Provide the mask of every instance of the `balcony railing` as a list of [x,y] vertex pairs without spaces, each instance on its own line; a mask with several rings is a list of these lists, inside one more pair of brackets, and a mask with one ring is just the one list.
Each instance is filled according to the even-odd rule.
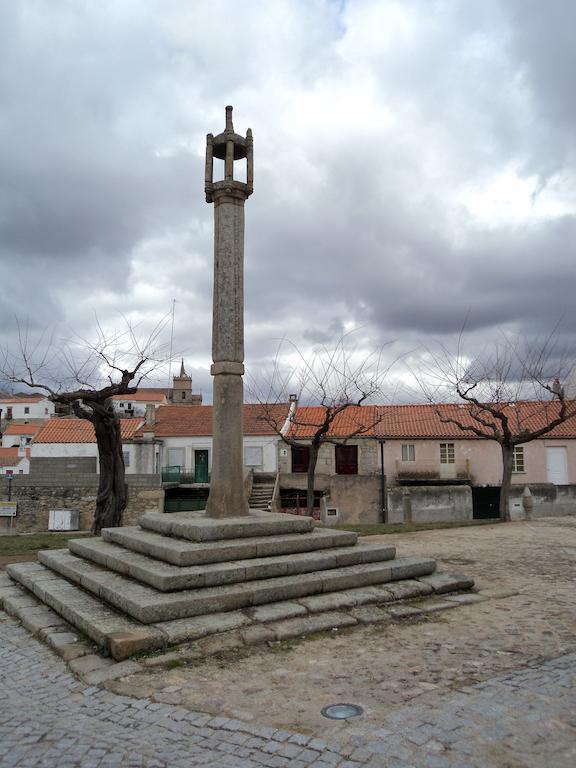
[[193,469],[188,469],[181,466],[174,465],[161,468],[161,479],[163,483],[194,484],[209,484],[210,480],[210,475],[206,473],[194,473]]

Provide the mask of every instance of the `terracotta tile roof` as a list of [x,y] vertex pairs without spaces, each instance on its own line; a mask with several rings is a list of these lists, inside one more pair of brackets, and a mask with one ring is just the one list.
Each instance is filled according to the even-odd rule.
[[14,395],[16,396],[0,397],[0,406],[3,406],[5,404],[18,404],[37,403],[42,401],[48,399],[47,395]]
[[140,388],[135,394],[115,395],[111,399],[118,402],[126,401],[145,402],[161,402],[165,401],[167,396],[170,392],[170,388]]
[[41,427],[47,423],[47,420],[41,420],[31,421],[27,423],[16,423],[12,422],[7,425],[3,432],[6,435],[33,435],[40,430]]
[[[362,406],[350,406],[337,415],[331,426],[329,437],[344,437],[360,430],[363,436],[375,437],[384,436],[382,417],[384,407],[380,406],[366,405]],[[292,424],[287,436],[292,438],[301,439],[311,438],[318,427],[322,425],[324,419],[325,409],[318,406],[299,406],[292,420]]]
[[19,449],[16,447],[11,448],[0,448],[0,466],[16,466],[25,456],[19,456],[18,453]]
[[[456,404],[370,406],[350,407],[336,418],[329,433],[330,437],[345,437],[362,425],[371,427],[361,436],[368,437],[425,439],[440,438],[480,439],[471,432],[461,430],[457,425],[443,422],[441,418],[451,418],[464,425],[479,426],[470,413],[470,407],[466,404]],[[514,433],[518,434],[527,429],[531,431],[541,428],[558,414],[560,405],[557,401],[524,401],[507,407],[507,415]],[[295,422],[288,436],[300,439],[310,439],[314,432],[314,425],[322,424],[323,412],[322,407],[301,407],[297,410]],[[570,418],[546,434],[547,438],[576,438],[576,401],[569,401]]]
[[[51,418],[37,434],[34,443],[95,443],[96,439],[92,424],[87,420],[75,418]],[[132,438],[143,422],[139,419],[120,419],[122,440],[128,440]]]
[[[206,405],[169,405],[160,407],[156,410],[154,426],[149,427],[143,426],[136,435],[140,436],[145,432],[153,431],[156,437],[163,437],[180,436],[187,437],[212,435],[212,406]],[[256,404],[244,404],[244,436],[253,436],[274,435],[275,431],[264,418],[265,408],[270,411],[281,425],[288,414],[288,404],[268,406],[264,406]]]

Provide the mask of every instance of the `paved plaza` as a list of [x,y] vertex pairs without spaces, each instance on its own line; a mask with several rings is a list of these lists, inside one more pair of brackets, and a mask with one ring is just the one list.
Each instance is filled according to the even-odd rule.
[[45,766],[94,768],[108,766],[260,768],[359,768],[365,766],[451,768],[473,766],[573,768],[576,763],[576,654],[569,654],[429,701],[395,710],[379,727],[356,738],[346,749],[317,738],[190,711],[180,707],[121,696],[78,682],[58,657],[27,633],[15,620],[3,614],[0,619],[0,670],[3,691],[0,700],[0,764],[3,768]]
[[[173,669],[151,668],[98,688],[79,681],[53,651],[30,635],[16,620],[0,611],[0,766],[24,768],[35,766],[201,766],[249,768],[358,768],[362,766],[442,768],[572,768],[576,763],[576,646],[574,613],[576,604],[576,520],[561,519],[474,529],[456,529],[390,537],[390,541],[415,553],[429,552],[446,565],[465,567],[482,589],[509,587],[509,596],[460,607],[434,617],[336,633],[278,648],[256,648],[244,657],[227,656]],[[342,723],[320,717],[321,705],[347,700],[365,707],[364,716]]]

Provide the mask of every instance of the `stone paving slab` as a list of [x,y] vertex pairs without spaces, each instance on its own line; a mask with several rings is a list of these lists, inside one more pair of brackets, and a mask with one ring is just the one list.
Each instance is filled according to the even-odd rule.
[[310,533],[288,534],[272,536],[245,537],[241,539],[204,542],[199,543],[167,536],[135,526],[125,526],[117,528],[103,529],[102,540],[118,544],[127,549],[148,555],[157,559],[180,566],[202,565],[212,563],[303,552],[310,552],[333,547],[353,546],[357,542],[358,536],[352,532],[315,528]]
[[276,513],[252,509],[247,516],[230,517],[219,519],[206,517],[204,512],[184,512],[167,514],[154,512],[146,513],[139,521],[142,528],[167,535],[199,542],[217,541],[237,538],[311,532],[314,526],[314,520],[310,517]]
[[96,537],[92,539],[71,540],[68,545],[69,552],[116,572],[144,583],[160,591],[177,591],[187,589],[195,589],[310,572],[366,563],[392,560],[395,556],[396,548],[385,545],[361,544],[351,547],[338,547],[316,552],[296,553],[263,558],[257,557],[245,560],[231,560],[224,563],[190,566],[179,566],[159,561],[144,554],[136,553]]

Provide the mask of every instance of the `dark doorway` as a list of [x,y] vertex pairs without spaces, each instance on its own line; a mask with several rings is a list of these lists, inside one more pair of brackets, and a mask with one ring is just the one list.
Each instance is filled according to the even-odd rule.
[[472,487],[473,515],[473,519],[499,519],[499,505],[500,487]]

